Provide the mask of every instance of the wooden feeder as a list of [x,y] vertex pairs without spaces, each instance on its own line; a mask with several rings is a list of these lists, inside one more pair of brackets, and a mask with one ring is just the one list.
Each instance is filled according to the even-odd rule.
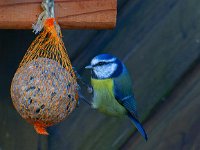
[[[109,29],[115,27],[116,23],[117,5],[117,0],[65,0],[59,1],[61,0],[55,0],[55,9],[56,19],[61,27],[67,29]],[[37,19],[38,15],[42,11],[40,6],[42,0],[0,0],[0,29],[31,29],[33,24]]]

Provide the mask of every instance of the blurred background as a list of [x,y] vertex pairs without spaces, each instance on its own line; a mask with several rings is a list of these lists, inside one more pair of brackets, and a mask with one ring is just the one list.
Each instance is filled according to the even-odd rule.
[[103,115],[95,110],[90,109],[88,105],[81,101],[79,106],[66,120],[59,124],[48,129],[50,134],[48,137],[37,135],[32,126],[22,119],[13,107],[10,95],[10,84],[15,72],[27,49],[36,36],[29,30],[0,30],[0,150],[81,150],[113,150],[117,149],[128,150],[170,150],[200,150],[200,144],[200,75],[200,0],[118,0],[118,17],[116,29],[110,30],[63,30],[64,41],[73,65],[84,80],[89,81],[89,72],[85,72],[83,69],[95,55],[102,53],[109,53],[115,55],[124,61],[134,81],[134,90],[137,101],[139,115],[149,136],[149,141],[147,142],[136,132],[134,127],[127,118],[123,119],[115,118]]

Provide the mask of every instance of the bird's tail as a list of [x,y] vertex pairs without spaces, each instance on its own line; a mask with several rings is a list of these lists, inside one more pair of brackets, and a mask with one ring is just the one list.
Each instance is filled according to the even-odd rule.
[[145,139],[147,142],[148,138],[147,135],[143,127],[139,121],[133,116],[130,114],[128,114],[128,116],[133,124],[134,124],[137,129],[140,133]]

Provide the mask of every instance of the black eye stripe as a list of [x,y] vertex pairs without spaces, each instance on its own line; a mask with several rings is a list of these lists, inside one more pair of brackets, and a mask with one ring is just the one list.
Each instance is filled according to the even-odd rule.
[[99,66],[100,66],[111,63],[112,62],[100,62],[96,64],[95,63],[94,67]]
[[98,65],[102,65],[107,64],[106,62],[99,62]]

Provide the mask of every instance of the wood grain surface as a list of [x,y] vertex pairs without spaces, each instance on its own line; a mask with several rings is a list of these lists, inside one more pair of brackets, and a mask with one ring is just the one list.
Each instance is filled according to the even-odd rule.
[[[167,130],[164,123],[159,125],[156,121],[150,126],[148,122],[155,119],[151,114],[159,114],[161,110],[155,106],[163,101],[168,100],[167,96],[172,92],[177,84],[181,80],[183,75],[188,74],[195,61],[199,59],[200,53],[200,27],[199,0],[156,0],[152,1],[146,0],[138,0],[130,1],[118,0],[118,21],[115,29],[102,31],[96,30],[63,30],[63,38],[74,67],[81,75],[83,79],[89,81],[89,72],[84,72],[84,66],[88,64],[92,57],[100,53],[110,53],[115,55],[125,62],[134,82],[134,89],[138,104],[138,109],[141,120],[147,120],[145,126],[150,137],[149,144],[151,150],[152,148],[151,143],[155,145],[156,139],[159,144],[158,136],[164,131],[164,127],[169,133],[165,137],[170,134],[176,138],[176,134]],[[131,142],[130,148],[136,147],[140,148],[142,143],[147,150],[146,142],[138,134],[134,132],[135,129],[127,118],[121,119],[106,116],[94,110],[90,109],[88,105],[80,101],[80,107],[75,110],[67,119],[58,125],[49,128],[50,136],[40,140],[39,145],[37,142],[39,138],[35,134],[35,130],[21,118],[13,108],[9,94],[10,83],[20,61],[34,37],[31,31],[4,30],[0,30],[0,52],[1,50],[0,61],[0,104],[2,108],[0,110],[1,129],[0,148],[5,149],[16,147],[20,149],[35,149],[42,146],[42,149],[58,150],[77,150],[82,149],[88,150],[92,149],[99,150],[123,149],[123,147],[128,148],[124,143]],[[179,132],[179,128],[187,130],[183,133],[195,132],[189,129],[193,123],[185,124],[183,128],[181,124],[174,126],[175,122],[181,118],[180,114],[174,112],[173,116],[177,114],[177,119],[172,119],[171,123]],[[196,107],[192,106],[197,104],[192,102],[188,109],[192,108],[192,113],[196,112]],[[185,140],[186,146],[194,145],[189,140]],[[188,110],[177,107],[184,115]],[[157,124],[160,130],[158,134],[154,128]],[[172,147],[177,144],[172,142],[167,142]],[[11,138],[5,138],[8,130]],[[130,142],[128,138],[134,134],[134,137]],[[185,90],[180,90],[180,94],[184,94]],[[195,85],[189,87],[193,90]],[[2,125],[6,121],[8,125]],[[19,122],[18,126],[14,125]],[[168,117],[167,121],[171,121]],[[162,140],[170,140],[166,138]],[[89,96],[85,95],[90,100]],[[175,107],[172,114],[176,109]],[[199,136],[198,134],[193,136]]]
[[[116,55],[122,60],[124,60],[128,68],[134,82],[134,89],[138,104],[138,109],[141,120],[147,118],[154,108],[156,104],[165,99],[166,95],[168,95],[179,80],[182,75],[185,74],[193,63],[200,55],[198,39],[200,38],[200,15],[197,13],[199,8],[200,1],[196,0],[192,1],[188,0],[181,1],[173,0],[170,1],[166,0],[162,1],[158,0],[153,1],[143,0],[138,0],[134,1],[126,1],[121,8],[118,15],[118,20],[116,28],[112,31],[103,31],[97,32],[95,36],[90,41],[81,51],[73,62],[75,67],[82,68],[87,64],[92,57],[100,53],[110,53]],[[104,149],[118,149],[127,139],[133,132],[134,128],[127,118],[121,119],[105,116],[95,111],[90,110],[84,103],[70,118],[52,130],[53,135],[49,137],[50,144],[52,150],[57,149],[64,149],[68,147],[72,149],[95,149],[99,150]],[[84,79],[89,77],[88,76],[88,72],[84,73]],[[72,143],[76,140],[78,144],[77,146]],[[57,138],[66,139],[56,141]],[[75,123],[72,123],[74,118],[76,119]],[[65,130],[67,125],[69,130]],[[143,140],[141,136],[139,140]],[[77,138],[71,138],[75,136]]]
[[[57,19],[59,23],[62,28],[73,29],[83,29],[87,28],[94,29],[109,29],[114,27],[116,23],[117,5],[117,0],[55,0],[55,14]],[[31,29],[33,23],[35,23],[39,14],[42,12],[41,7],[40,7],[42,0],[2,0],[0,3],[0,29]]]
[[155,113],[155,114],[145,125],[149,135],[149,141],[145,143],[145,142],[141,140],[138,134],[134,134],[128,141],[128,142],[120,148],[123,150],[132,150],[130,149],[139,150],[170,150],[200,150],[200,114],[200,91],[199,93],[200,85],[200,79],[199,81],[200,73],[200,58],[198,64],[185,75],[180,82],[174,89],[171,95],[161,104],[159,109]]

